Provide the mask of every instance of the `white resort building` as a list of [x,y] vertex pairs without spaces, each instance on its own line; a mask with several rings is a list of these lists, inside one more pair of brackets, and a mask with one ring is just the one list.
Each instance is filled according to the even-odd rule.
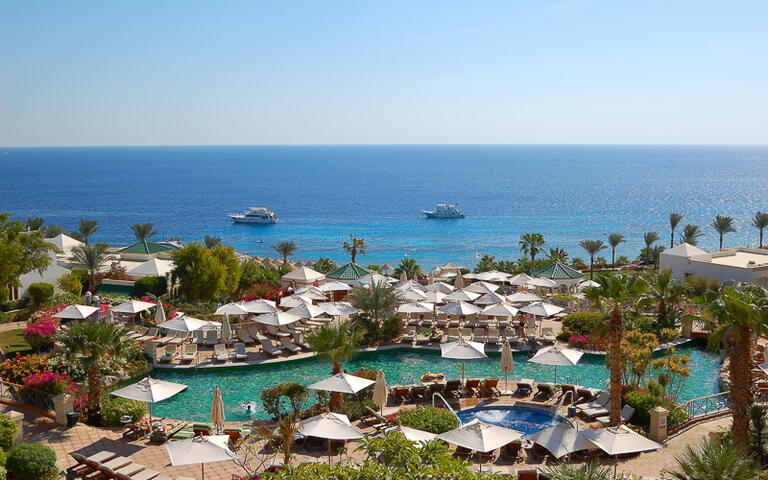
[[674,277],[681,282],[687,276],[696,275],[721,281],[743,282],[768,287],[768,250],[743,247],[729,248],[713,253],[708,253],[687,243],[683,243],[671,249],[663,251],[660,255],[659,264],[660,270],[672,270]]

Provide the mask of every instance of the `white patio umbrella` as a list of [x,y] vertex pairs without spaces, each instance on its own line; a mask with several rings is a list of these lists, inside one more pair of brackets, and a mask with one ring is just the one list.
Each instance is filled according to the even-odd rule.
[[577,287],[579,289],[587,288],[588,287],[599,287],[600,284],[592,280],[586,280],[584,281],[579,283]]
[[263,314],[256,317],[254,321],[265,325],[278,326],[289,325],[302,319],[298,316],[291,313],[280,311],[275,311],[277,312]]
[[185,315],[181,315],[162,323],[157,324],[157,326],[168,330],[187,332],[208,329],[218,329],[222,327],[221,323],[193,318]]
[[221,392],[217,384],[213,393],[213,400],[211,406],[211,410],[210,419],[213,424],[217,427],[217,433],[220,433],[221,429],[224,424],[225,420],[225,415],[223,401]]
[[149,309],[155,306],[155,304],[149,302],[139,301],[131,299],[112,308],[112,312],[121,313],[135,314]]
[[[329,412],[325,412],[301,422],[297,431],[305,436],[309,436],[332,440],[357,440],[363,438],[363,434],[351,425],[347,416],[342,414]],[[329,466],[331,462],[330,441],[328,444]]]
[[435,279],[434,272],[432,271],[430,271],[428,278],[428,285],[431,285],[435,283]]
[[402,300],[409,301],[423,301],[427,299],[427,295],[423,291],[409,289],[402,291],[398,291],[398,295]]
[[614,477],[617,475],[618,455],[643,452],[657,450],[664,446],[636,433],[623,424],[617,427],[612,427],[583,431],[582,434],[590,443],[604,451],[606,454],[614,456]]
[[395,288],[403,291],[411,289],[412,290],[417,290],[423,292],[427,291],[425,287],[416,280],[409,280],[404,283],[399,283]]
[[564,308],[554,305],[547,303],[541,302],[537,302],[528,305],[520,309],[520,312],[531,314],[535,316],[545,318],[550,317],[558,313],[562,312]]
[[541,277],[537,277],[532,279],[528,281],[526,285],[529,286],[547,288],[555,288],[558,284],[552,280],[545,278]]
[[294,315],[300,318],[307,318],[305,319],[315,318],[325,314],[325,310],[317,305],[307,304],[302,304],[287,311],[286,313]]
[[483,295],[487,294],[492,293],[499,289],[497,285],[483,281],[479,281],[471,284],[464,289],[464,291],[472,292],[477,293]]
[[453,315],[474,315],[478,313],[483,309],[474,305],[463,301],[458,301],[450,303],[439,308],[439,310],[445,313]]
[[444,298],[446,294],[439,291],[429,291],[424,293],[426,297],[425,301],[433,304],[438,303],[444,303]]
[[321,291],[326,292],[344,291],[348,291],[352,289],[352,287],[342,282],[335,281],[331,282],[328,282],[318,287]]
[[244,305],[248,313],[253,313],[257,314],[270,313],[275,312],[277,309],[276,303],[272,301],[264,299],[258,299],[245,303]]
[[316,305],[323,310],[327,315],[333,316],[348,315],[352,315],[356,314],[361,311],[348,302],[321,302]]
[[247,308],[242,304],[231,302],[221,306],[215,311],[214,315],[244,315],[248,313]]
[[574,452],[588,449],[592,447],[591,443],[583,436],[581,432],[568,423],[563,422],[556,425],[529,435],[526,439],[545,448],[557,459]]
[[460,270],[457,270],[456,278],[455,279],[454,283],[454,287],[459,290],[463,288],[464,284],[462,276]]
[[388,429],[387,428],[386,433],[396,432],[401,434],[408,440],[412,442],[416,442],[418,446],[425,444],[436,439],[437,435],[433,433],[420,430],[401,425],[399,425]]
[[502,295],[495,292],[491,292],[484,295],[473,302],[477,305],[489,305],[498,304],[502,303],[506,301],[506,297]]
[[169,398],[187,389],[187,385],[155,379],[148,376],[136,383],[111,392],[111,395],[119,397],[148,403],[149,407],[149,422],[150,428],[152,423],[152,404]]
[[354,394],[374,384],[375,381],[352,375],[343,372],[309,385],[307,388],[315,390],[319,390],[349,394]]
[[405,271],[403,271],[400,276],[400,282],[403,283],[407,282],[408,280],[408,279],[407,275]]
[[541,298],[532,293],[523,291],[519,291],[507,296],[507,300],[510,302],[515,303],[534,302],[541,301]]
[[[438,435],[437,438],[446,442],[472,450],[485,453],[494,450],[522,437],[523,433],[518,431],[483,422],[479,420],[475,419],[452,430]],[[482,469],[482,455],[480,464]]]
[[56,318],[67,319],[82,320],[88,318],[100,309],[96,307],[87,306],[83,305],[72,305],[67,307],[61,311],[52,316]]
[[553,346],[540,349],[536,353],[529,361],[533,363],[555,366],[555,375],[554,382],[557,383],[557,366],[572,366],[576,365],[582,356],[583,352],[576,350]]
[[506,280],[513,286],[525,286],[529,281],[534,278],[524,273],[522,273],[511,277]]
[[297,295],[301,295],[301,297],[307,298],[313,300],[321,300],[326,301],[327,297],[324,291],[323,291],[318,287],[312,286],[296,289],[295,292]]
[[429,303],[421,302],[407,302],[399,305],[397,309],[398,313],[405,313],[409,314],[414,313],[426,313],[433,312],[434,305]]
[[456,302],[461,301],[468,302],[472,302],[481,296],[480,294],[463,290],[458,290],[442,298],[447,302]]
[[238,456],[228,448],[229,435],[212,435],[210,436],[196,436],[191,438],[166,443],[165,447],[169,455],[171,461],[171,465],[176,466],[195,464],[201,464],[202,479],[205,480],[205,464],[238,459]]
[[503,344],[501,357],[500,362],[500,367],[502,371],[505,375],[505,391],[501,394],[509,394],[513,393],[507,389],[508,381],[508,375],[514,368],[514,360],[509,341],[505,339]]
[[477,342],[466,341],[463,338],[456,342],[446,343],[440,345],[441,349],[441,358],[458,359],[462,361],[462,384],[464,384],[465,372],[465,361],[468,360],[487,358],[485,351],[485,344]]
[[492,271],[482,272],[474,275],[475,280],[496,282],[508,281],[511,275],[497,270],[490,270]]
[[394,280],[389,277],[380,274],[374,273],[370,273],[359,278],[355,281],[360,285],[369,285],[372,283],[380,284],[383,283],[387,285]]
[[518,309],[515,307],[506,303],[500,303],[491,305],[482,310],[483,315],[498,317],[505,317],[510,318],[515,317],[518,313]]
[[439,292],[446,295],[451,293],[455,290],[454,287],[444,282],[435,282],[427,287],[426,290],[428,292]]
[[309,298],[302,295],[293,295],[281,298],[279,305],[280,307],[289,308],[293,308],[299,306],[303,304],[312,304],[312,299]]
[[232,332],[228,315],[225,315],[222,323],[221,334],[221,338],[225,345],[230,343],[232,336]]
[[383,407],[386,406],[388,394],[385,376],[384,372],[380,369],[377,373],[372,400],[376,405],[380,407],[381,414],[383,415]]

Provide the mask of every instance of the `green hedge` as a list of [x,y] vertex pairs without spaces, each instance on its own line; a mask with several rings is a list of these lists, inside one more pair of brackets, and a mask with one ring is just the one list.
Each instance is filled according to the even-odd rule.
[[655,407],[660,406],[670,411],[669,421],[673,423],[679,423],[685,420],[685,413],[678,409],[675,409],[675,403],[670,400],[647,391],[635,390],[626,393],[624,398],[625,404],[632,406],[636,410],[630,420],[634,424],[646,427],[650,425],[650,415],[649,411]]
[[133,400],[116,397],[111,397],[102,401],[102,407],[104,418],[108,425],[113,426],[121,426],[120,419],[123,415],[130,415],[133,421],[137,422],[147,414],[147,407],[145,403]]
[[42,305],[52,298],[54,293],[54,288],[51,284],[43,282],[38,282],[36,283],[32,283],[28,288],[28,292],[32,300],[33,305],[38,306]]
[[7,457],[6,464],[7,471],[14,480],[43,480],[56,477],[58,473],[58,469],[56,465],[57,458],[55,453],[50,447],[39,444],[31,444],[23,443],[17,445],[10,450]]
[[558,340],[565,341],[571,336],[579,336],[588,334],[603,320],[604,316],[602,313],[589,311],[581,311],[566,315],[562,320],[562,328],[561,332],[558,336]]
[[458,420],[456,416],[446,409],[442,409],[430,406],[421,406],[414,409],[403,409],[398,412],[393,419],[393,422],[413,428],[438,434],[457,428],[458,424]]
[[164,295],[167,291],[167,278],[159,276],[152,277],[144,277],[135,281],[134,286],[133,297],[144,297],[148,293],[158,296]]
[[8,416],[4,415],[0,415],[0,447],[4,450],[8,450],[11,446],[13,441],[16,436],[18,428],[16,423],[9,418]]

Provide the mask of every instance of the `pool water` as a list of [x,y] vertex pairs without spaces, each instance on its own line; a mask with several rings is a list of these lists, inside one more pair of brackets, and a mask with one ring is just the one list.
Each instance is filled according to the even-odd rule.
[[457,413],[463,424],[475,419],[488,423],[508,428],[522,432],[526,435],[532,434],[556,424],[564,421],[561,417],[553,418],[552,412],[518,406],[499,406],[497,407],[480,407],[464,410]]
[[[213,390],[217,384],[222,391],[227,421],[246,421],[245,403],[252,402],[255,408],[254,418],[268,418],[261,405],[260,394],[263,389],[291,381],[307,385],[327,377],[332,370],[329,362],[309,358],[283,363],[230,368],[175,370],[156,369],[152,373],[153,377],[188,385],[188,390],[153,406],[154,415],[193,421],[208,421]],[[359,354],[341,366],[350,372],[363,368],[384,371],[388,385],[417,383],[419,377],[428,371],[444,373],[448,378],[459,378],[461,374],[461,361],[440,358],[440,351],[414,350],[406,348]],[[687,344],[677,348],[677,353],[689,355],[691,375],[685,385],[680,396],[681,401],[719,392],[717,381],[720,362],[719,356],[704,350],[702,345]],[[584,355],[576,367],[558,367],[558,382],[577,383],[586,387],[605,388],[608,375],[604,356]],[[553,381],[554,367],[530,363],[528,353],[514,354],[515,367],[509,379],[531,378],[537,381]],[[504,377],[499,368],[500,354],[493,352],[485,359],[466,362],[466,377]]]

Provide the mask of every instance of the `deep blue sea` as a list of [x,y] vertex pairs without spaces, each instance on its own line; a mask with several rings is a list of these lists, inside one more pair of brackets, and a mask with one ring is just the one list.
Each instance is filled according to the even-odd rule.
[[[132,242],[131,223],[154,222],[159,238],[180,236],[186,241],[208,235],[218,236],[244,253],[276,257],[270,246],[285,239],[297,243],[296,261],[328,256],[340,261],[347,259],[341,245],[350,233],[368,240],[368,251],[361,263],[396,263],[407,255],[427,267],[450,260],[471,267],[480,252],[506,259],[519,257],[518,238],[524,232],[542,232],[549,247],[563,247],[573,256],[585,257],[577,242],[587,238],[602,239],[612,232],[624,233],[628,241],[617,249],[617,255],[636,257],[645,231],[656,230],[669,246],[668,213],[675,210],[685,215],[683,223],[698,223],[707,235],[699,245],[708,250],[716,247],[717,237],[709,225],[716,213],[733,215],[738,232],[726,236],[726,245],[756,245],[758,236],[749,219],[757,210],[768,211],[768,147],[670,146],[236,146],[210,147],[0,148],[0,211],[11,212],[14,217],[42,216],[48,224],[63,224],[66,230],[75,230],[78,218],[97,219],[101,228],[93,239],[120,246]],[[261,205],[271,206],[281,218],[279,224],[270,226],[234,225],[225,215]],[[440,202],[457,203],[467,216],[464,220],[426,220],[420,212]]]

